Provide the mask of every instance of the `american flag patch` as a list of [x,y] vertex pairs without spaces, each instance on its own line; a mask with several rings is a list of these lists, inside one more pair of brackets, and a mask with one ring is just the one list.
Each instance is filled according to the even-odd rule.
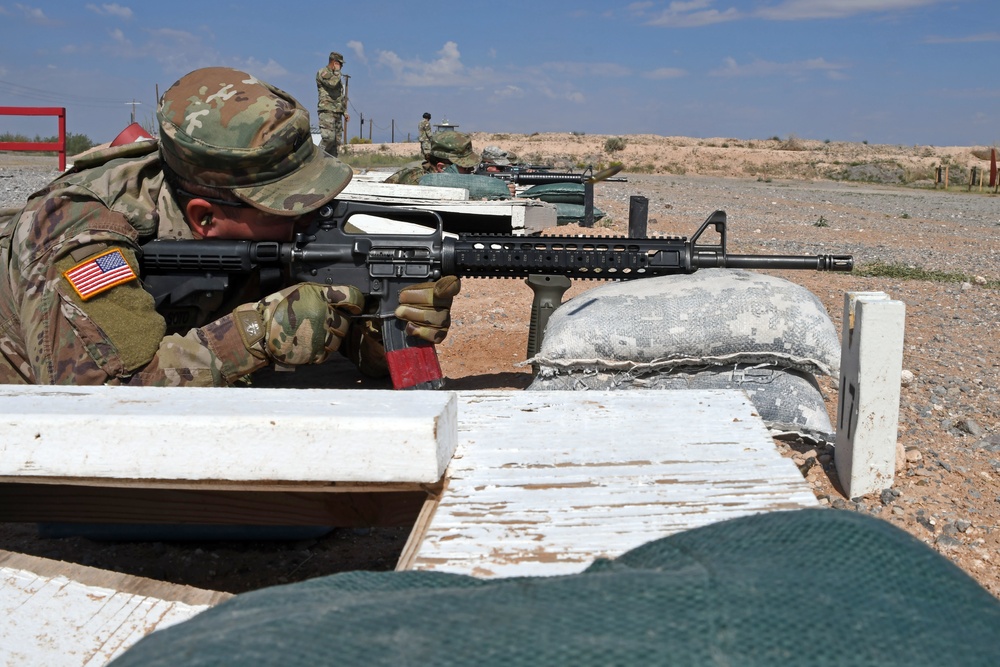
[[110,288],[137,278],[136,274],[132,269],[119,249],[112,249],[86,261],[64,272],[64,275],[81,299],[86,300]]

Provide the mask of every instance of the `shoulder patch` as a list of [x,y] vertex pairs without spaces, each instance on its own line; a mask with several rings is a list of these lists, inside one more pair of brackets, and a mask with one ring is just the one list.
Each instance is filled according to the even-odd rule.
[[80,298],[85,301],[115,286],[137,279],[136,274],[126,260],[120,249],[112,249],[95,256],[67,270],[63,274]]

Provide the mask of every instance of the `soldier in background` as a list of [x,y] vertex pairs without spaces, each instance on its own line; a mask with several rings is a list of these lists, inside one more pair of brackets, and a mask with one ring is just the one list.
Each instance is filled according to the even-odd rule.
[[345,92],[341,72],[344,60],[342,54],[332,51],[329,55],[328,65],[322,68],[317,72],[316,79],[318,94],[318,120],[321,136],[321,146],[329,154],[337,156],[345,122],[349,121],[350,117],[346,110],[348,101]]
[[[448,130],[435,133],[431,136],[430,146],[425,162],[418,166],[404,168],[391,175],[384,182],[409,185],[425,185],[447,187],[464,187],[470,191],[470,198],[509,198],[514,196],[514,184],[505,182],[486,176],[477,176],[474,171],[481,161],[481,156],[473,150],[471,137],[467,134]],[[442,179],[436,178],[427,179],[423,177],[437,174],[450,174],[461,178]]]
[[[293,97],[245,72],[226,68],[205,68],[184,76],[164,93],[158,107],[159,140],[126,144],[92,154],[31,197],[24,208],[0,212],[0,384],[225,386],[271,364],[298,365],[321,363],[359,328],[350,321],[365,305],[358,287],[299,283],[262,298],[252,281],[232,286],[239,296],[231,304],[176,333],[167,334],[167,322],[140,281],[139,257],[142,245],[157,238],[286,241],[322,207],[339,194],[352,178],[352,169],[312,144],[308,112]],[[399,300],[412,306],[397,315],[417,328],[413,334],[438,343],[447,331],[449,306],[460,287],[456,279],[437,290],[433,282],[405,288]],[[362,347],[370,355],[385,354],[378,339]]]
[[418,139],[420,143],[421,153],[425,158],[430,151],[431,136],[432,132],[430,123],[431,115],[429,112],[425,112],[418,126]]
[[396,172],[386,179],[385,183],[416,185],[424,175],[431,173],[441,173],[445,172],[469,174],[480,163],[480,156],[472,150],[472,144],[470,135],[453,131],[442,131],[430,136],[427,150],[424,154],[425,160],[420,166],[407,167]]

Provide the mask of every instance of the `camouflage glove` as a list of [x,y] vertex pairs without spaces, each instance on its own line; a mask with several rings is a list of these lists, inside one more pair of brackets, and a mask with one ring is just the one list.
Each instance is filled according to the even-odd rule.
[[365,299],[359,289],[352,286],[331,286],[314,283],[300,283],[270,295],[258,302],[239,306],[234,311],[244,345],[255,358],[286,365],[316,364],[325,361],[331,352],[337,350],[350,325],[348,314],[355,315],[361,312]]
[[395,317],[406,321],[406,333],[436,344],[442,342],[446,337],[450,323],[450,308],[454,298],[460,291],[460,279],[455,276],[445,276],[435,282],[422,283],[402,288],[399,296],[400,304],[395,311]]

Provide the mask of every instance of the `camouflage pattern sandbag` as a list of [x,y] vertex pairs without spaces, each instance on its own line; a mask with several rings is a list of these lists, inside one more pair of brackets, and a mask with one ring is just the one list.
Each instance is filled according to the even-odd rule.
[[759,273],[729,269],[706,269],[691,273],[606,284],[582,294],[562,304],[550,316],[538,354],[529,361],[537,366],[542,377],[572,370],[632,370],[647,372],[682,367],[735,364],[769,364],[839,378],[841,346],[834,326],[821,302],[811,292],[789,281]]
[[442,172],[425,174],[419,180],[419,185],[424,186],[460,188],[469,190],[469,200],[503,200],[512,198],[505,181],[482,175]]
[[536,378],[526,389],[531,391],[566,390],[681,390],[736,389],[744,391],[773,437],[796,436],[816,442],[832,443],[836,437],[826,407],[823,395],[814,376],[808,373],[766,365],[762,366],[746,366],[734,364],[704,368],[678,368],[646,374],[626,371],[572,371]]

